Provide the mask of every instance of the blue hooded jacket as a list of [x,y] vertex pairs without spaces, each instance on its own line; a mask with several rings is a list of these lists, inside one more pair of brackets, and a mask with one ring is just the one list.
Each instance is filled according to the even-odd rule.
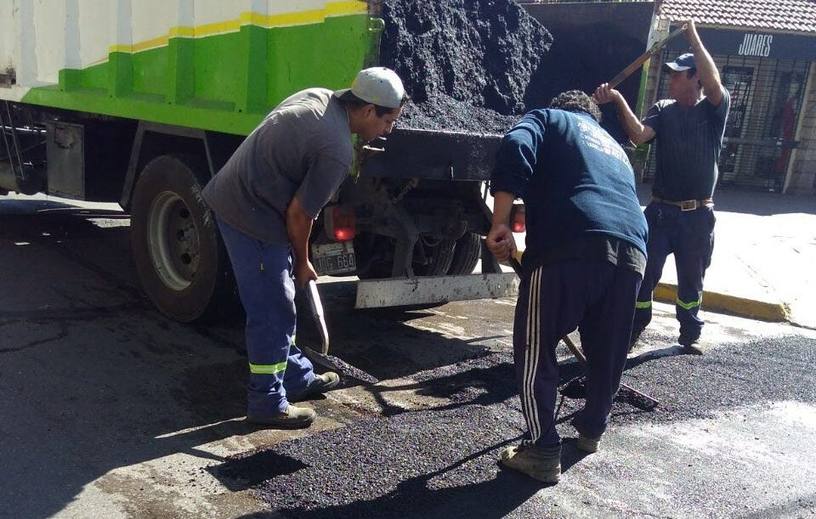
[[500,191],[509,192],[523,199],[526,207],[527,236],[524,263],[526,268],[540,264],[551,252],[587,237],[607,235],[627,242],[646,255],[647,225],[636,194],[634,172],[623,149],[588,113],[554,109],[543,109],[529,112],[506,134],[498,151],[491,181],[491,194]]

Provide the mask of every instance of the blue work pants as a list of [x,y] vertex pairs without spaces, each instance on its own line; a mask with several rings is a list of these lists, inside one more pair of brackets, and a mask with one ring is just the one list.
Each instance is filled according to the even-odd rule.
[[295,287],[292,275],[292,263],[290,246],[264,243],[245,234],[219,219],[218,224],[232,264],[246,318],[245,336],[250,375],[248,389],[248,415],[269,416],[284,411],[288,405],[286,394],[301,394],[315,378],[312,364],[295,345],[296,322]]
[[660,280],[667,256],[673,253],[675,257],[677,280],[676,316],[680,324],[680,335],[683,340],[693,341],[700,337],[704,322],[698,315],[702,300],[704,276],[710,264],[714,245],[714,227],[716,219],[712,207],[701,207],[695,210],[685,211],[674,205],[657,202],[652,202],[644,211],[649,227],[649,240],[647,246],[648,259],[643,281],[637,300],[633,330],[634,335],[638,335],[651,321],[653,292]]

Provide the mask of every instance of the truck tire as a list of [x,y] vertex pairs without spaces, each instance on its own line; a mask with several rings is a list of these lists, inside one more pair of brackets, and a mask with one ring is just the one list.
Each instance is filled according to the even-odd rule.
[[206,169],[194,156],[162,155],[149,162],[143,169],[135,186],[131,207],[131,245],[135,264],[142,288],[161,313],[174,320],[184,323],[214,318],[226,303],[221,298],[235,292],[225,248],[218,234],[214,218],[201,197],[200,178],[206,178]]
[[454,275],[471,274],[474,270],[481,256],[481,235],[471,232],[466,232],[463,236],[456,241],[451,265],[448,271],[449,274]]
[[[368,263],[371,256],[376,256],[380,259],[372,264],[364,271],[358,272],[360,279],[382,279],[391,277],[394,252],[397,243],[392,239],[371,235],[360,235],[355,241],[355,247],[358,257],[358,265]],[[430,244],[417,243],[416,247],[424,247],[424,252],[428,262],[424,264],[413,263],[412,267],[416,276],[426,276],[445,275],[449,270],[454,257],[455,240],[441,240],[436,243]]]

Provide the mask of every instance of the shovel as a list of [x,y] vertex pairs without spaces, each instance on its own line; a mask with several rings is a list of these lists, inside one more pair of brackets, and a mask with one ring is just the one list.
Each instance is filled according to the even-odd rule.
[[339,373],[343,377],[353,378],[367,384],[374,384],[378,382],[377,378],[362,370],[353,366],[338,358],[328,354],[330,341],[324,310],[316,284],[314,280],[309,280],[305,291],[312,316],[321,336],[322,344],[320,353],[307,346],[299,346],[312,363]]
[[633,73],[639,69],[643,64],[666,45],[670,41],[687,30],[685,24],[676,29],[660,40],[656,42],[645,52],[638,57],[608,82],[610,88],[614,88],[626,79]]

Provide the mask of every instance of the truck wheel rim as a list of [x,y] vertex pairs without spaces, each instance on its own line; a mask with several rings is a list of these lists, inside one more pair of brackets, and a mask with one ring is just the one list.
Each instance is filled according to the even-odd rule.
[[173,290],[180,291],[190,287],[199,265],[199,235],[192,213],[181,197],[172,192],[162,192],[154,199],[149,213],[148,230],[148,244],[154,269],[164,284]]

